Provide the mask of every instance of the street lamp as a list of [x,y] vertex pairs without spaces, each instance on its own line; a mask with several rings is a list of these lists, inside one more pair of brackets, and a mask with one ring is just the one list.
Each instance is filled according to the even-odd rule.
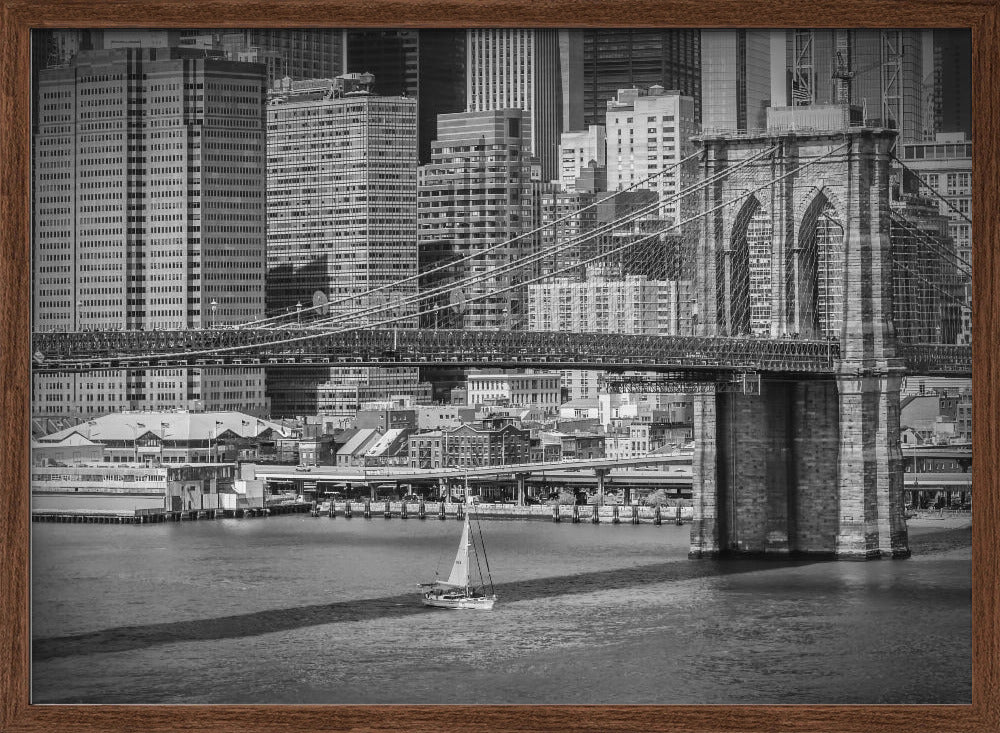
[[297,326],[300,322],[300,316],[302,308],[302,306],[301,302],[297,302],[295,308],[296,306],[296,318]]
[[217,301],[213,298],[210,303],[211,315],[210,328],[214,328],[216,324],[216,314],[218,305]]

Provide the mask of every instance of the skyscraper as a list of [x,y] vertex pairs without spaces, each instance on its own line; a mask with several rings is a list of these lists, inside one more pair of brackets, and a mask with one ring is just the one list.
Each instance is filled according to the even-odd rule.
[[933,33],[933,86],[934,108],[934,131],[940,133],[951,133],[962,132],[971,135],[971,32],[966,29],[934,29]]
[[[268,97],[268,250],[267,313],[314,320],[342,315],[371,308],[371,315],[352,324],[377,323],[396,315],[415,314],[415,304],[406,302],[417,290],[416,207],[416,99],[371,95],[356,86],[370,80],[353,74],[334,80],[310,80],[277,84]],[[287,415],[350,410],[341,393],[363,394],[369,399],[408,394],[420,398],[416,370],[328,369],[305,375],[300,371],[272,370],[267,376],[274,414]],[[402,326],[416,326],[415,318],[398,322]]]
[[371,73],[375,78],[374,93],[383,96],[404,96],[417,98],[418,160],[420,164],[430,163],[431,142],[437,134],[437,118],[439,114],[464,111],[466,106],[466,31],[450,29],[352,29],[345,31],[346,71]]
[[771,101],[770,31],[740,30],[702,30],[700,39],[701,57],[701,87],[703,91],[701,110],[702,129],[738,130],[759,129],[766,127],[766,110]]
[[632,88],[647,88],[655,85],[677,90],[693,99],[696,119],[700,119],[702,96],[700,65],[700,31],[692,29],[598,29],[583,31],[583,68],[584,125],[603,124],[608,102],[614,99],[619,89]]
[[[33,329],[40,331],[135,330],[208,328],[251,320],[262,315],[265,266],[264,175],[264,80],[262,67],[207,58],[195,50],[130,48],[113,51],[80,51],[68,65],[39,72],[39,111],[34,132]],[[49,383],[62,383],[65,411],[86,414],[122,409],[165,409],[184,407],[264,411],[263,374],[250,368],[243,373],[138,372],[37,378],[35,388],[44,393]]]
[[[311,306],[316,299],[327,298],[333,312],[380,306],[390,291],[367,295],[368,291],[416,276],[416,99],[400,97],[387,97],[344,91],[351,78],[336,80],[307,80],[278,86],[270,92],[267,113],[268,135],[268,257],[267,312],[272,315],[294,311],[296,305]],[[416,292],[415,281],[391,287],[392,297],[403,298]]]
[[467,112],[519,109],[526,112],[521,134],[531,155],[539,160],[544,180],[549,181],[558,178],[558,149],[563,122],[563,99],[559,32],[555,30],[509,29],[474,29],[467,32]]

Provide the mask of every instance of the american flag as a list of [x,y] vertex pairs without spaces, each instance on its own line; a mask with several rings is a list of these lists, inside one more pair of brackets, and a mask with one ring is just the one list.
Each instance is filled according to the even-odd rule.
[[812,94],[805,81],[797,79],[793,81],[792,96],[794,105],[804,105],[812,103]]

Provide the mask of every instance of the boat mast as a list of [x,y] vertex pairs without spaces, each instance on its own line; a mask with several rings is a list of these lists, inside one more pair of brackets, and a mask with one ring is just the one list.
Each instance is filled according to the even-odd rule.
[[[470,518],[470,512],[467,507],[464,518],[463,536],[466,538],[465,551],[465,561],[468,568],[469,554],[469,550],[473,543],[472,540]],[[466,572],[466,596],[471,596],[471,573]]]

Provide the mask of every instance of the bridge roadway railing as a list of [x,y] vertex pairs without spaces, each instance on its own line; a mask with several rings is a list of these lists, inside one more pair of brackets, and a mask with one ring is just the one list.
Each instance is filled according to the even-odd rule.
[[374,329],[335,333],[311,332],[305,329],[267,330],[212,329],[181,331],[98,331],[33,334],[36,371],[55,371],[192,366],[275,365],[446,365],[486,367],[517,366],[699,372],[750,371],[814,374],[830,374],[840,352],[836,342],[795,339],[731,338],[542,332]]
[[970,377],[972,372],[972,363],[971,346],[964,345],[914,343],[901,342],[897,347],[897,351],[905,363],[907,372],[914,375],[960,377]]

